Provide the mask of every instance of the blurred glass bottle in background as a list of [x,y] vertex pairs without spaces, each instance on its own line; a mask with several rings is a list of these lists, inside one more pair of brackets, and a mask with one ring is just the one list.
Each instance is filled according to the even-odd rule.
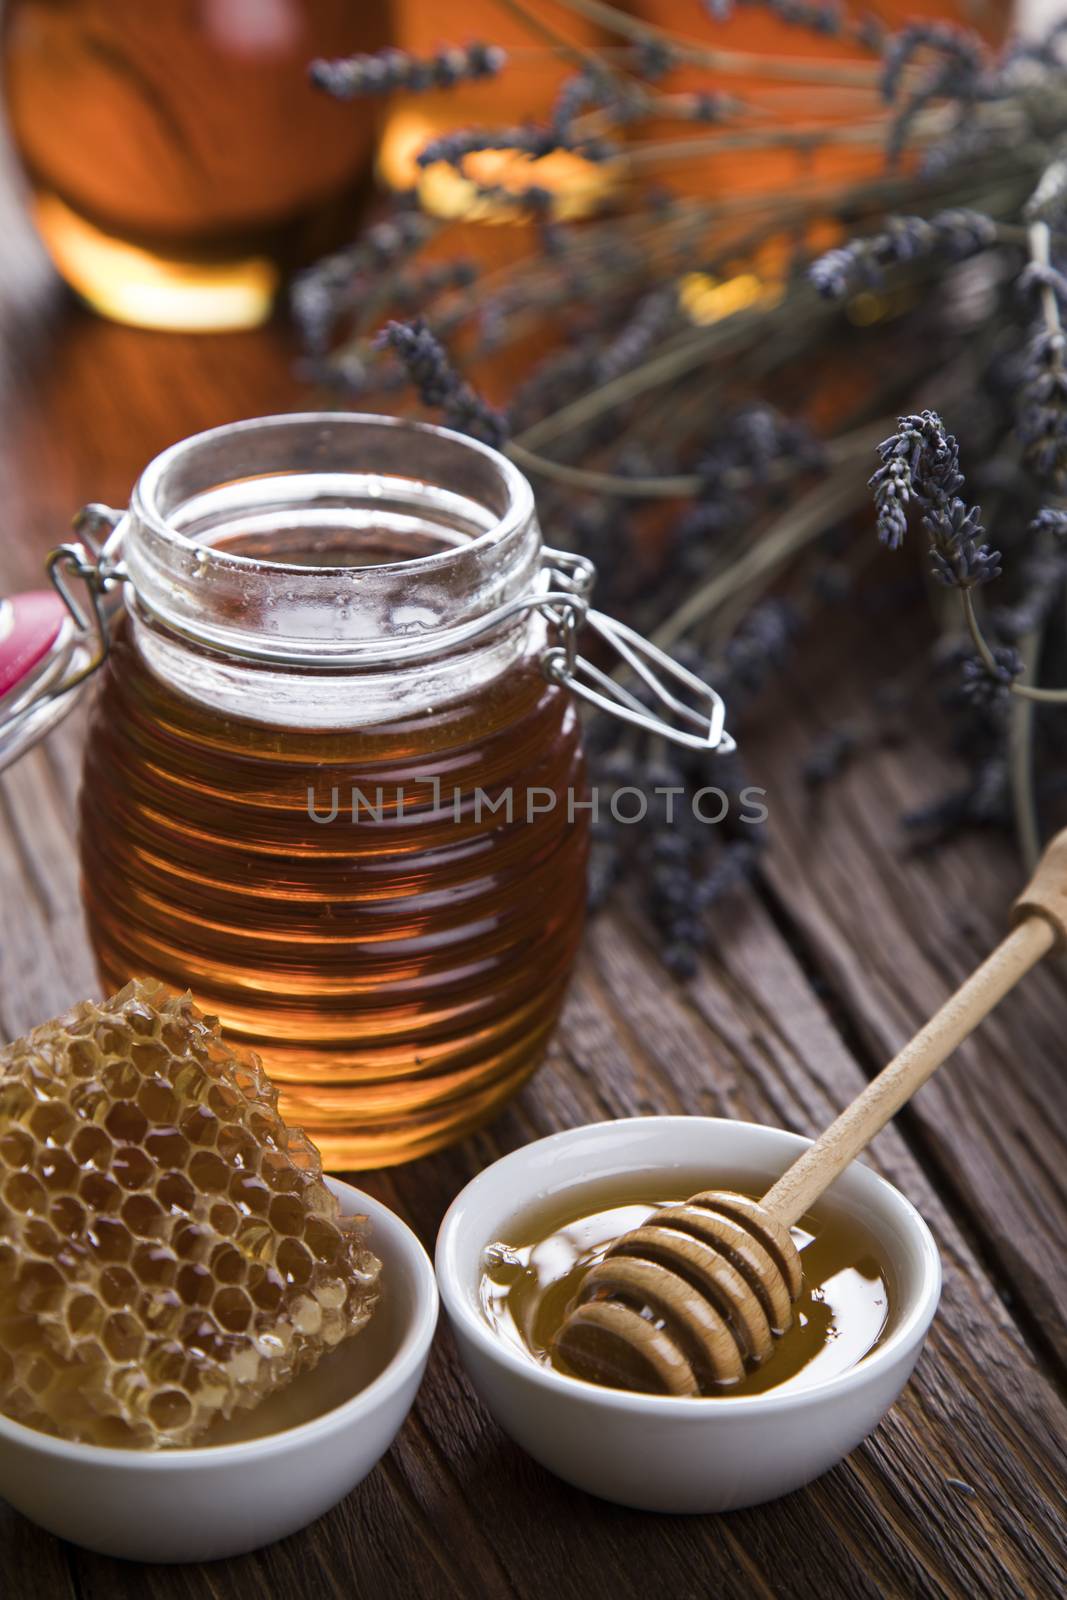
[[3,44],[6,107],[14,141],[31,183],[35,223],[59,271],[86,301],[108,317],[142,326],[207,330],[252,326],[267,318],[284,268],[334,244],[353,230],[352,196],[369,169],[374,131],[374,103],[341,106],[309,84],[307,67],[313,58],[376,49],[388,41],[388,6],[382,0],[23,0],[7,0]]

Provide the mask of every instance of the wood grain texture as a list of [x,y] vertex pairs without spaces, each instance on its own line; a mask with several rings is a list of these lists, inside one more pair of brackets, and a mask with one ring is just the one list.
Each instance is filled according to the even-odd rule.
[[[752,761],[768,765],[775,839],[767,877],[781,916],[811,975],[821,983],[869,1072],[886,1062],[1001,939],[1024,878],[1009,840],[977,833],[932,854],[910,851],[900,828],[900,815],[950,790],[959,777],[943,754],[935,712],[920,709],[907,743],[861,756],[814,806],[797,781],[803,756],[817,736],[869,713],[873,689],[899,668],[907,622],[872,628],[861,616],[834,639],[817,641],[783,689],[770,726],[750,753]],[[1062,1068],[1067,1010],[1064,956],[1054,953],[1019,986],[908,1108],[904,1118],[994,1266],[999,1280],[1060,1359],[1067,1362],[1067,1096]],[[862,672],[841,672],[841,659],[863,663]]]
[[[1063,1178],[1067,1119],[1057,1050],[1067,1009],[1062,973],[1039,971],[898,1125],[878,1136],[870,1159],[923,1210],[944,1253],[944,1302],[912,1384],[877,1433],[830,1475],[784,1501],[720,1518],[667,1518],[628,1512],[588,1498],[551,1477],[501,1436],[475,1401],[443,1328],[413,1414],[388,1457],[353,1495],[309,1530],[253,1556],[205,1567],[144,1569],[67,1548],[7,1510],[0,1513],[0,1595],[39,1600],[242,1600],[257,1595],[308,1600],[496,1600],[803,1597],[1052,1596],[1060,1591],[1067,1557],[1062,1519],[1065,1412],[1050,1355],[1066,1295]],[[554,1129],[625,1114],[680,1111],[752,1118],[810,1132],[822,1126],[1001,934],[1016,880],[1009,852],[986,840],[954,847],[931,864],[903,860],[895,820],[902,803],[936,784],[939,760],[922,728],[910,746],[853,770],[813,816],[800,795],[796,769],[814,730],[865,703],[882,668],[877,643],[840,638],[808,651],[750,744],[754,778],[770,790],[775,842],[764,886],[739,897],[697,978],[682,990],[661,969],[652,937],[627,899],[592,927],[562,1028],[543,1070],[495,1126],[441,1156],[360,1180],[410,1221],[428,1246],[456,1190],[495,1156]],[[89,498],[122,502],[137,471],[160,447],[201,426],[300,403],[283,332],[201,339],[135,333],[93,320],[57,298],[24,231],[0,227],[0,487],[0,589],[31,586],[74,509]],[[15,1034],[96,987],[78,906],[73,830],[82,712],[0,781],[0,1029]],[[970,1082],[981,1082],[988,1105],[978,1109]]]

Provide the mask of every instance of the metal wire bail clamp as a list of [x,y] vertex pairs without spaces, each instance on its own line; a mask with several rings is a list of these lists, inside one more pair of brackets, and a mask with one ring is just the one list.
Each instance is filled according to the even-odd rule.
[[[725,703],[716,690],[634,629],[590,607],[587,600],[595,577],[595,566],[585,558],[546,548],[544,554],[552,582],[572,587],[562,600],[554,593],[543,596],[539,607],[561,639],[542,654],[542,668],[548,680],[561,684],[585,702],[636,727],[686,748],[729,755],[737,745],[725,728]],[[577,652],[577,634],[586,624],[622,661],[675,720],[655,715],[643,701],[612,676]],[[681,698],[663,681],[664,675],[698,702],[694,705]]]
[[[115,531],[124,514],[101,505],[90,505],[77,515],[72,528],[79,537],[56,548],[47,557],[47,569],[55,594],[39,591],[0,600],[0,647],[7,641],[10,653],[0,669],[6,668],[0,700],[0,771],[7,767],[62,719],[78,697],[74,692],[104,663],[110,650],[109,597],[125,574],[117,560]],[[75,594],[75,582],[84,584],[85,600]]]
[[[72,528],[79,541],[65,542],[53,549],[47,557],[46,572],[83,639],[93,641],[87,659],[48,692],[52,698],[69,693],[101,667],[107,659],[111,644],[110,625],[103,598],[126,577],[122,562],[107,555],[107,547],[124,513],[100,503],[91,503],[80,510],[73,519]],[[85,613],[69,587],[68,578],[82,581],[89,603],[89,615]]]

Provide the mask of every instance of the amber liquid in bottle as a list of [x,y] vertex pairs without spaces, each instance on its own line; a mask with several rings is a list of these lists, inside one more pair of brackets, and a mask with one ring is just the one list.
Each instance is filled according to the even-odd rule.
[[[351,729],[292,727],[226,715],[166,685],[149,671],[126,627],[121,627],[92,716],[81,803],[81,855],[88,922],[104,983],[115,989],[133,976],[153,976],[192,993],[201,1007],[218,1014],[230,1039],[255,1047],[280,1090],[283,1114],[311,1134],[331,1169],[380,1166],[422,1155],[462,1135],[491,1115],[537,1065],[557,1017],[583,922],[587,813],[567,805],[584,794],[578,720],[569,695],[546,681],[533,654],[465,698],[390,723],[359,726],[359,677],[353,677]],[[500,797],[512,791],[511,821]]]
[[[498,1333],[541,1364],[574,1376],[553,1350],[553,1340],[586,1273],[620,1235],[642,1224],[653,1210],[706,1188],[729,1188],[761,1198],[750,1186],[721,1175],[695,1172],[688,1177],[673,1172],[666,1178],[618,1179],[521,1214],[504,1236],[485,1252],[480,1298],[485,1316]],[[855,1220],[824,1201],[792,1231],[805,1272],[802,1292],[794,1307],[795,1322],[763,1365],[749,1371],[739,1383],[722,1388],[722,1396],[752,1395],[781,1387],[809,1387],[853,1366],[881,1342],[891,1321],[892,1287],[872,1236]]]
[[35,222],[61,273],[91,305],[118,320],[159,327],[213,328],[255,325],[268,314],[282,266],[330,246],[351,229],[353,187],[369,163],[376,113],[372,103],[342,105],[312,87],[307,72],[312,58],[375,49],[387,42],[388,6],[340,0],[80,0],[11,0],[4,10],[3,55],[6,109],[14,140],[32,183]]

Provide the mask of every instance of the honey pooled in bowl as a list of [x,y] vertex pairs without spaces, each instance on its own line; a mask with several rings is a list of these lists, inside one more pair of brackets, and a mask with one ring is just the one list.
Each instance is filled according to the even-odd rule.
[[[727,1182],[696,1171],[688,1177],[672,1173],[668,1180],[636,1179],[561,1197],[518,1216],[504,1237],[490,1245],[484,1254],[480,1296],[483,1312],[496,1333],[542,1365],[576,1377],[554,1348],[554,1340],[586,1273],[621,1235],[643,1224],[654,1210],[712,1186],[761,1198],[745,1181]],[[876,1241],[859,1222],[826,1204],[792,1230],[804,1271],[803,1291],[794,1306],[795,1321],[763,1365],[749,1370],[739,1382],[721,1387],[721,1396],[755,1395],[771,1389],[808,1387],[851,1368],[879,1344],[889,1325],[892,1297],[888,1271],[878,1258]],[[645,1387],[642,1383],[625,1384],[620,1378],[619,1387]]]
[[189,1445],[214,1422],[275,1392],[366,1323],[377,1301],[380,1264],[367,1245],[364,1218],[342,1218],[313,1144],[279,1117],[275,1092],[253,1055],[238,1054],[222,1041],[217,1022],[160,984],[133,982],[105,1003],[85,1002],[0,1051],[0,1410],[13,1419],[68,1439],[98,1444],[148,1447]]

